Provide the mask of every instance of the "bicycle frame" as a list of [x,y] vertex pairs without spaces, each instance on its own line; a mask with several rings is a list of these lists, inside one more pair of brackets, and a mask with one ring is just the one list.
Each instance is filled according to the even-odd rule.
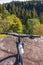
[[[17,60],[17,65],[23,65],[23,61],[22,56],[24,52],[24,45],[22,41],[21,42],[20,38],[28,37],[32,39],[37,38],[35,37],[39,38],[41,36],[35,35],[31,35],[21,34],[23,35],[19,34],[21,35],[18,34],[6,32],[0,32],[0,34],[5,34],[14,36],[18,37],[18,42],[16,44],[18,53]],[[14,63],[14,65],[15,65],[15,64]]]

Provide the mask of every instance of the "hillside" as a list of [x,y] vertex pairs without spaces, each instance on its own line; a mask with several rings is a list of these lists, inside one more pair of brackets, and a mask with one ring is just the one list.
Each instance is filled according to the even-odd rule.
[[[12,2],[4,4],[2,4],[2,9],[1,7],[2,10],[0,10],[0,12],[4,13],[2,12],[3,8],[4,9],[8,10],[10,14],[14,14],[21,19],[24,24],[26,23],[24,22],[26,22],[28,18],[40,18],[40,15],[43,11],[43,2],[41,1],[30,1],[22,2],[16,1],[12,1]],[[0,4],[0,6],[1,6],[1,5]]]
[[18,33],[21,34],[19,33],[24,34],[29,34],[42,35],[43,37],[43,2],[41,1],[29,1],[21,2],[17,1],[13,1],[9,3],[6,3],[0,4],[0,32],[13,32]]

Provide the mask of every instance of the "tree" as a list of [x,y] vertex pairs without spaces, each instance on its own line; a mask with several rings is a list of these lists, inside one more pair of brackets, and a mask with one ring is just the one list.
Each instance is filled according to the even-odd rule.
[[10,15],[11,14],[7,11],[9,10],[4,9],[2,15],[3,15],[2,18],[5,19],[6,17]]
[[23,7],[22,12],[22,16],[24,16],[25,9]]
[[5,9],[4,11],[4,15],[9,16],[11,14],[8,12],[9,11]]
[[34,34],[38,35],[43,36],[43,24],[36,24],[38,25],[34,26],[34,31],[33,29]]
[[43,36],[43,24],[40,24],[39,31],[39,35]]
[[13,14],[16,14],[15,7],[14,0],[11,4],[10,2],[10,10],[12,11],[9,11]]
[[38,18],[36,21],[36,23],[33,27],[33,34],[37,35],[41,35],[39,34],[40,32],[40,22]]
[[2,13],[0,13],[0,21],[2,18]]
[[16,12],[18,13],[18,5],[16,8]]
[[15,15],[11,15],[7,17],[7,20],[10,25],[9,31],[18,33],[22,33],[22,23],[19,18],[18,19]]
[[0,13],[2,13],[2,5],[0,3]]
[[40,23],[43,23],[43,12],[41,12],[40,15]]
[[39,19],[28,19],[26,25],[26,33],[33,34],[34,34],[33,30],[35,30],[35,32],[37,28],[36,27],[40,24]]
[[38,18],[37,12],[35,8],[36,7],[33,7],[32,14],[32,18]]
[[1,21],[0,19],[0,32],[7,32],[9,28],[9,24],[6,19],[2,19]]
[[0,20],[0,31],[3,32],[11,32],[22,33],[22,23],[19,18],[18,18],[14,15],[10,15],[5,18],[7,19]]

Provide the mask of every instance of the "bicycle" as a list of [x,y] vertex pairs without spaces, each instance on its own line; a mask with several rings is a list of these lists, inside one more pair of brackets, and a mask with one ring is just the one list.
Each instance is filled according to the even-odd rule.
[[14,36],[18,37],[18,42],[16,44],[17,49],[18,53],[16,59],[16,61],[14,65],[23,65],[23,60],[22,56],[24,53],[24,43],[19,39],[21,38],[28,37],[32,39],[37,38],[35,37],[39,38],[41,36],[35,35],[30,35],[26,34],[28,35],[24,34],[18,34],[6,32],[0,32],[0,34],[5,34]]

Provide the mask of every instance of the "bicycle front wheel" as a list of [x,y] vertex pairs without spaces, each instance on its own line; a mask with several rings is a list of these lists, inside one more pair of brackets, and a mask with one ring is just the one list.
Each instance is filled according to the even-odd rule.
[[21,55],[18,55],[18,65],[23,65],[23,59]]

